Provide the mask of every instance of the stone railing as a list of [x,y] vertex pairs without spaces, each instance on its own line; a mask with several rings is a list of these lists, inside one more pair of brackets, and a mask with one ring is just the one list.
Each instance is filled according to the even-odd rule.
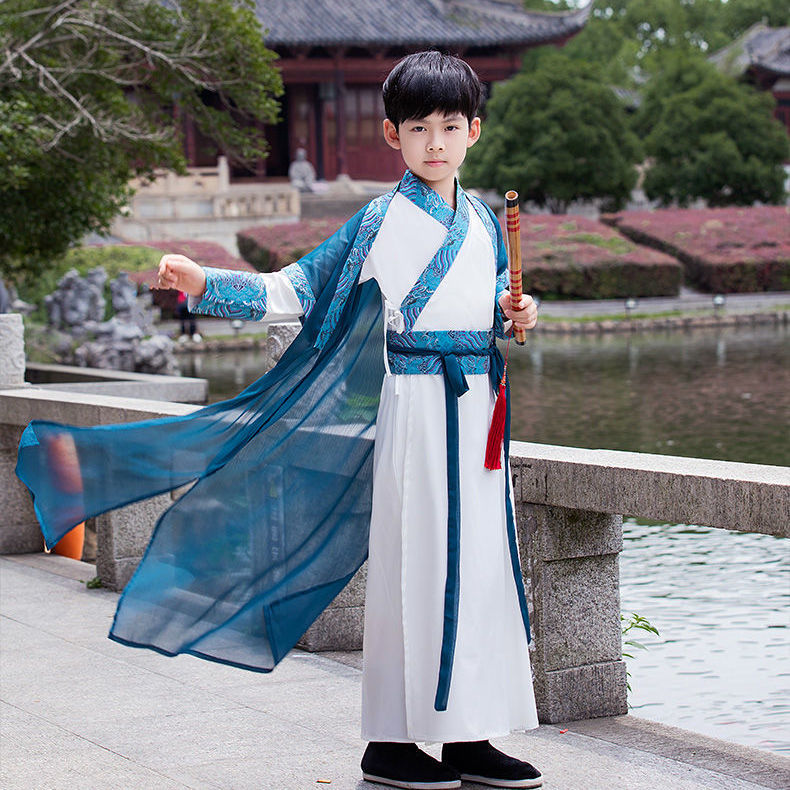
[[[532,656],[539,715],[545,723],[627,713],[625,664],[622,659],[619,590],[618,555],[622,547],[622,514],[790,537],[790,468],[599,450],[591,450],[514,442],[510,449],[519,538],[533,630]],[[193,405],[30,388],[0,390],[0,484],[5,526],[0,531],[0,554],[39,551],[43,547],[28,493],[14,475],[16,447],[24,426],[33,418],[83,425],[105,424],[192,412]],[[120,590],[131,576],[143,552],[157,518],[176,496],[163,495],[97,517],[97,572],[106,586]],[[302,645],[309,650],[347,650],[361,647],[365,578],[364,567],[304,636]]]
[[622,514],[654,519],[790,537],[790,468],[638,453],[584,449],[515,442],[511,444],[511,469],[523,568],[530,593],[534,639],[533,660],[536,696],[542,722],[557,722],[627,712],[625,666],[622,660],[618,560],[622,545]]
[[172,196],[182,194],[212,194],[225,191],[230,187],[230,168],[226,157],[220,155],[215,166],[211,167],[191,167],[182,175],[175,172],[162,170],[155,173],[155,179],[151,181],[133,179],[130,184],[136,193],[143,193],[149,196]]
[[174,173],[160,173],[154,182],[131,182],[135,191],[125,215],[117,217],[113,224],[113,233],[129,241],[140,242],[155,240],[183,238],[217,241],[235,254],[235,234],[240,230],[255,224],[270,224],[298,221],[300,214],[300,192],[288,183],[231,183],[227,161],[221,156],[216,168],[191,168],[186,175],[181,176]]
[[198,378],[79,367],[55,364],[35,363],[28,362],[24,370],[26,380],[35,385],[37,389],[78,392],[95,395],[104,395],[172,401],[183,403],[206,404],[208,397],[208,383],[206,379]]

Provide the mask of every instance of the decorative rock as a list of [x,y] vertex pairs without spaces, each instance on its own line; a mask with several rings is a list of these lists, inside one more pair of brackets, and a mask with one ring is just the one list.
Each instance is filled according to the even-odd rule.
[[[61,362],[81,366],[151,373],[178,374],[172,340],[164,336],[144,337],[153,333],[153,313],[150,293],[137,298],[137,285],[123,272],[111,282],[112,304],[116,314],[108,321],[104,321],[105,306],[104,287],[107,280],[106,272],[100,267],[96,267],[83,278],[73,268],[58,282],[58,289],[45,300],[51,327],[56,331],[62,329],[68,334],[56,344]],[[73,338],[86,338],[86,342],[73,350]]]
[[136,284],[132,282],[126,272],[121,272],[110,284],[110,288],[112,296],[112,305],[116,313],[132,312],[136,304],[137,290]]
[[163,335],[159,334],[140,342],[135,349],[135,371],[146,373],[165,373],[169,375],[174,375],[178,373],[178,367],[173,354],[174,343],[171,339]]
[[74,268],[70,270],[59,280],[56,292],[46,297],[45,302],[50,324],[56,328],[79,334],[87,321],[102,321],[104,317],[105,304],[103,292],[103,285],[106,280],[106,274],[100,266],[87,277],[82,278]]
[[86,274],[85,279],[91,287],[87,289],[87,293],[89,300],[88,312],[90,319],[96,322],[102,322],[104,319],[105,310],[104,287],[107,280],[107,275],[103,267],[98,266]]

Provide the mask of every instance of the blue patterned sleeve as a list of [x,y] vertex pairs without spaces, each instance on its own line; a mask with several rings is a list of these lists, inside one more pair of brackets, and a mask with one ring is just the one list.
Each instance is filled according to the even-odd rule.
[[311,285],[302,267],[299,262],[295,262],[283,268],[282,272],[287,276],[298,298],[304,312],[305,319],[307,318],[316,302],[316,298]]
[[[291,319],[299,317],[306,320],[320,298],[337,265],[338,260],[345,260],[356,241],[357,233],[368,206],[358,212],[316,249],[276,273],[262,273],[221,270],[203,267],[207,277],[206,289],[201,299],[189,298],[190,311],[219,317],[261,320],[269,310],[268,320],[284,311],[284,291],[293,291],[286,311]],[[267,278],[281,278],[276,281],[269,279],[270,290],[267,295]]]
[[267,301],[265,281],[261,274],[253,272],[219,269],[208,267],[203,267],[206,277],[206,287],[203,296],[196,304],[190,299],[190,308],[192,312],[224,318],[234,318],[250,320],[261,320],[266,312]]

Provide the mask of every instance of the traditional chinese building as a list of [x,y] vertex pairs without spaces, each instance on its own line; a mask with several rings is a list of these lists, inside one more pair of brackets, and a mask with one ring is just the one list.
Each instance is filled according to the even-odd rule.
[[[251,173],[234,172],[233,176],[252,175],[258,178],[285,178],[296,148],[304,147],[320,178],[333,179],[343,173],[355,179],[392,180],[399,178],[403,169],[401,159],[383,142],[380,126],[384,115],[380,85],[395,63],[407,54],[425,49],[439,49],[465,58],[487,84],[510,77],[519,70],[523,53],[529,48],[547,44],[561,45],[584,27],[593,2],[576,11],[560,13],[525,12],[519,0],[257,0],[257,13],[266,32],[266,45],[279,54],[284,87],[280,125],[263,128],[270,145],[270,156]],[[185,133],[188,159],[191,165],[207,165],[216,161],[218,150],[188,123]]]
[[720,70],[732,76],[746,80],[762,90],[770,91],[776,100],[775,117],[784,124],[790,136],[790,27],[769,28],[765,24],[759,23],[754,25],[731,44],[717,52],[709,58]]

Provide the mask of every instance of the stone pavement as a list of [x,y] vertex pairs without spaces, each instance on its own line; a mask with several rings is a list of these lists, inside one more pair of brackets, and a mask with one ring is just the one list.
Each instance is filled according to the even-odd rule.
[[[118,596],[104,589],[88,589],[84,583],[95,575],[95,567],[48,554],[0,557],[0,786],[5,790],[101,790],[201,788],[284,790],[372,790],[377,786],[362,782],[358,764],[364,744],[359,738],[360,674],[358,654],[308,654],[294,651],[271,675],[256,674],[185,656],[168,658],[149,651],[124,647],[106,639]],[[496,741],[513,753],[531,760],[543,770],[549,790],[748,790],[790,787],[790,759],[626,716],[549,726]]]

